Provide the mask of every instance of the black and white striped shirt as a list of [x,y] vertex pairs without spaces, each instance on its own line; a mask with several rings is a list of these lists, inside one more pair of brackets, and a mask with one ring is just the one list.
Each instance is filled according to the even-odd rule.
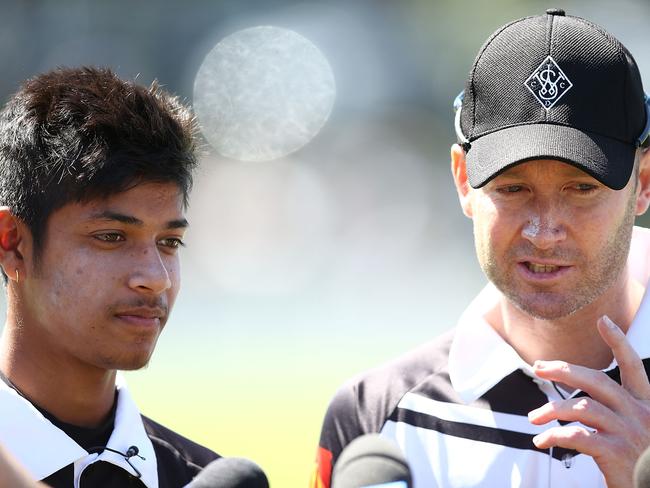
[[[579,391],[563,392],[552,383],[535,377],[530,366],[500,337],[484,319],[484,314],[499,296],[499,292],[489,284],[467,309],[454,330],[390,363],[362,374],[343,385],[330,404],[323,426],[319,449],[319,465],[312,487],[328,487],[332,468],[344,447],[355,438],[368,433],[378,432],[397,443],[405,454],[411,468],[416,488],[454,487],[606,487],[604,479],[593,459],[589,456],[559,448],[540,450],[531,441],[535,435],[559,424],[555,422],[542,426],[530,424],[527,413],[551,400],[585,394]],[[644,361],[646,371],[650,371],[650,292],[646,296],[627,334],[628,339]],[[628,267],[636,279],[646,284],[649,272],[650,233],[644,229],[636,229]],[[614,363],[606,370],[608,375],[620,382],[618,369]]]

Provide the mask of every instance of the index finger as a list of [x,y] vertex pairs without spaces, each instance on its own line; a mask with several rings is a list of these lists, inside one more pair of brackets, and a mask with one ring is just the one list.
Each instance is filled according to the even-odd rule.
[[620,371],[622,386],[636,398],[646,400],[650,400],[650,384],[642,361],[627,339],[625,335],[622,331],[608,316],[605,315],[598,320],[597,325],[598,330],[602,338],[611,349]]

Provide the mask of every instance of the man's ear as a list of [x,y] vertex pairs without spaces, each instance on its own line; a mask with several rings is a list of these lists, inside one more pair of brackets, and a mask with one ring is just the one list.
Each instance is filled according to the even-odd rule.
[[645,213],[650,205],[650,148],[646,148],[641,151],[639,158],[639,179],[637,191],[636,207],[635,209],[636,215],[641,215]]
[[465,152],[461,146],[455,143],[451,148],[451,169],[460,202],[463,212],[467,217],[472,218],[471,192],[471,188],[468,181],[466,169],[466,165]]
[[0,264],[8,277],[17,280],[22,271],[24,277],[24,264],[23,257],[19,249],[22,237],[21,226],[18,218],[14,216],[8,207],[0,206]]

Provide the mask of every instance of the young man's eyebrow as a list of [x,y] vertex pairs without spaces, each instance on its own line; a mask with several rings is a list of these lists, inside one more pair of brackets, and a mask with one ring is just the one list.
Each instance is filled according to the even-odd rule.
[[[105,210],[91,215],[91,220],[101,220],[116,221],[124,224],[131,225],[140,226],[144,225],[144,222],[136,217],[107,210]],[[168,229],[174,229],[185,228],[189,226],[188,221],[184,218],[172,220],[166,223],[165,228]]]
[[166,226],[167,229],[171,229],[186,228],[189,226],[189,222],[184,218],[180,219],[174,220],[168,222]]

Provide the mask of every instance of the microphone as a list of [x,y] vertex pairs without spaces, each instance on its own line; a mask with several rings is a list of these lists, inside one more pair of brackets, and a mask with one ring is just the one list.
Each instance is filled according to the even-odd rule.
[[232,457],[230,458],[219,458],[209,463],[185,488],[269,488],[268,479],[260,467],[249,459]]
[[634,488],[650,488],[650,446],[642,454],[637,461],[635,465],[634,474]]
[[110,448],[106,446],[97,446],[87,449],[87,453],[100,453],[105,450],[118,454],[124,457],[125,460],[134,471],[137,478],[141,478],[142,475],[140,471],[131,463],[130,458],[136,456],[144,460],[147,459],[140,455],[139,454],[139,447],[133,445],[128,448],[127,453],[123,453],[117,450]]
[[344,449],[334,467],[332,475],[332,488],[412,488],[412,475],[404,454],[395,444],[377,434],[369,434],[357,438]]

